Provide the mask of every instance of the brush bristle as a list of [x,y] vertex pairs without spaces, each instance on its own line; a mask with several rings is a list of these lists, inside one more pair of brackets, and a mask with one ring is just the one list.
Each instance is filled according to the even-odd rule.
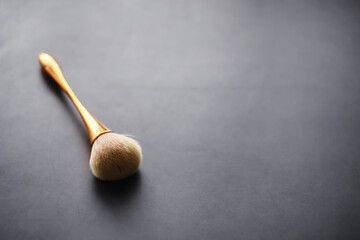
[[96,177],[102,180],[116,180],[125,178],[133,174],[137,171],[142,160],[142,155],[141,148],[137,141],[131,138],[124,135],[113,133],[106,133],[101,135],[97,138],[93,144],[90,157],[90,167],[95,177]]

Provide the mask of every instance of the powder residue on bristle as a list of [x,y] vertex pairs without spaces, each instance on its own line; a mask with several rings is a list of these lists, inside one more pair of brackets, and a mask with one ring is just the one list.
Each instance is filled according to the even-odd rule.
[[94,175],[98,178],[104,180],[114,180],[121,179],[127,177],[131,175],[137,171],[142,160],[142,155],[141,148],[137,141],[131,138],[124,135],[113,133],[108,133],[100,135],[93,144],[90,157],[90,167]]

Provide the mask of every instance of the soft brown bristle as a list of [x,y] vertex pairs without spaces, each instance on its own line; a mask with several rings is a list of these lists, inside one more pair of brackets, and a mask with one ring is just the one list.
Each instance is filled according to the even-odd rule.
[[102,180],[116,180],[125,178],[135,173],[138,169],[142,159],[142,155],[141,148],[137,141],[124,135],[113,133],[106,133],[101,135],[97,138],[93,144],[90,157],[90,167],[94,175],[98,178]]

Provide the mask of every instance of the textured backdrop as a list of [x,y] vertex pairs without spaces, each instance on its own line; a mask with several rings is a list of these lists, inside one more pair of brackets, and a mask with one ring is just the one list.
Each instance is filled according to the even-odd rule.
[[[201,1],[13,1],[0,0],[0,239],[246,239],[286,240],[293,239],[360,239],[360,23],[360,4],[355,1]],[[128,180],[114,183],[103,183],[93,178],[88,166],[90,145],[83,123],[71,103],[53,82],[41,73],[37,57],[42,50],[51,53],[60,64],[69,83],[79,98],[93,115],[116,132],[134,134],[143,146],[144,159],[139,173]]]

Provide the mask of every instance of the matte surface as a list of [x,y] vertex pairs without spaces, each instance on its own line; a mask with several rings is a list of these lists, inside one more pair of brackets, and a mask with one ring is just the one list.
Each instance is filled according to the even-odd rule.
[[[0,239],[268,239],[360,239],[360,48],[360,6],[354,1],[157,1],[3,1],[0,6]],[[92,114],[116,132],[134,134],[143,146],[144,160],[139,173],[126,181],[108,184],[95,180],[88,167],[90,147],[83,123],[67,97],[48,79],[41,74],[36,55],[45,50],[57,59],[74,91]]]

